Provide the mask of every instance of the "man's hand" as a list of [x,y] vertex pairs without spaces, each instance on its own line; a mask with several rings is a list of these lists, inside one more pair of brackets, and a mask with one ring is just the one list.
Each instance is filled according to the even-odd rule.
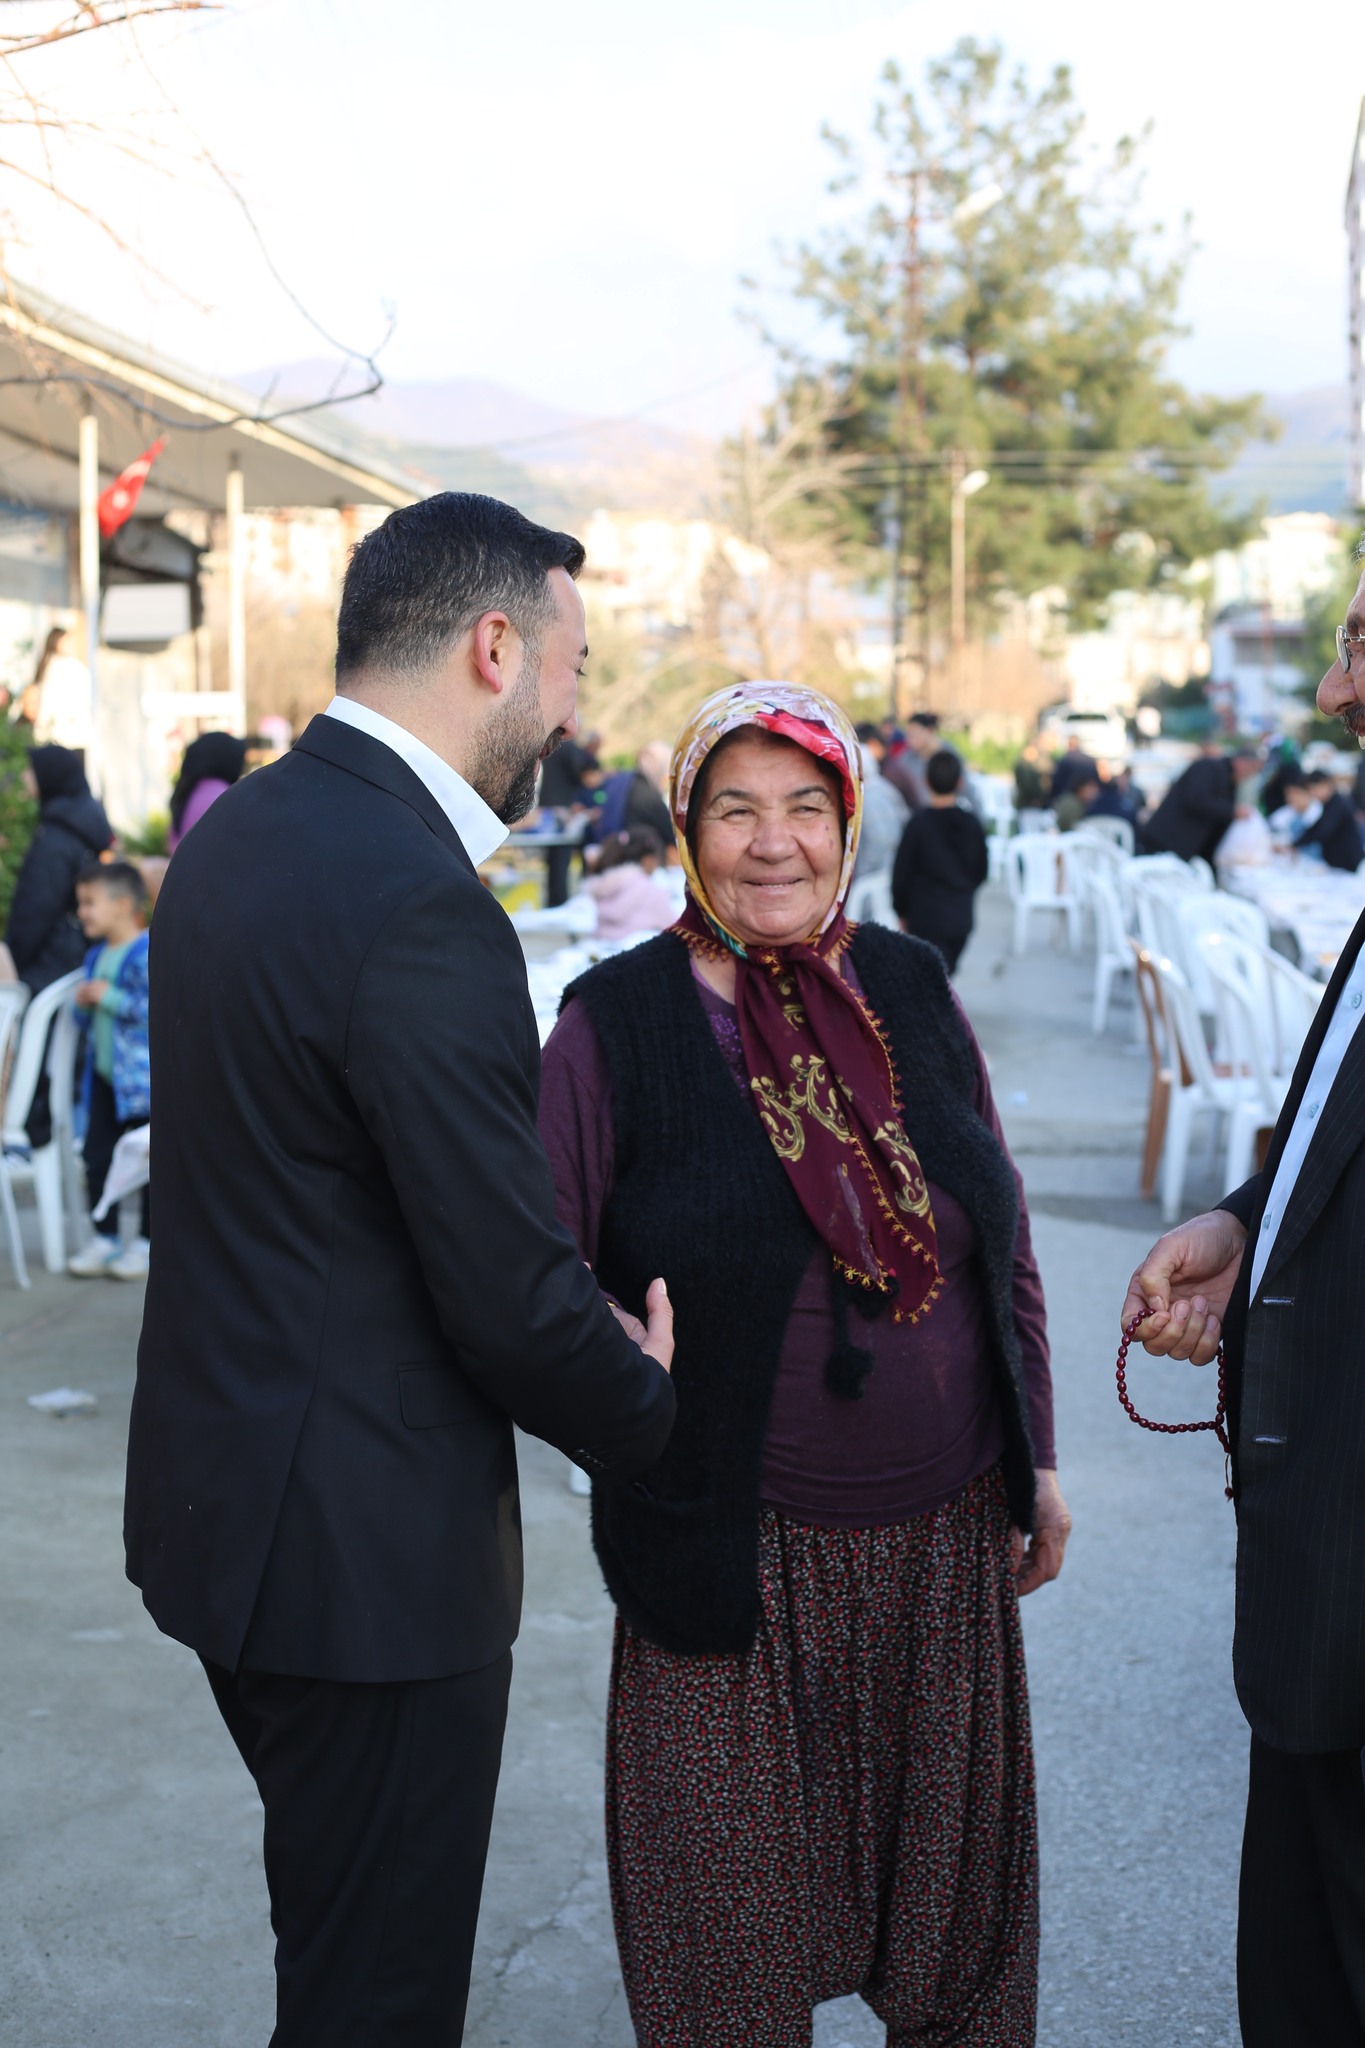
[[73,994],[73,999],[78,1006],[92,1009],[100,1005],[110,985],[107,980],[85,980],[78,984]]
[[1222,1320],[1240,1268],[1247,1233],[1244,1225],[1227,1211],[1216,1210],[1197,1217],[1160,1238],[1130,1281],[1120,1323],[1125,1329],[1135,1316],[1145,1316],[1136,1334],[1149,1354],[1207,1364],[1216,1356],[1222,1332]]
[[648,1355],[670,1373],[673,1350],[673,1313],[665,1282],[662,1278],[656,1278],[647,1290],[646,1303],[648,1322],[646,1326],[613,1300],[607,1300],[612,1312],[628,1336]]
[[1061,1569],[1072,1522],[1054,1470],[1040,1469],[1036,1475],[1037,1487],[1033,1534],[1027,1541],[1018,1529],[1011,1530],[1012,1564],[1015,1573],[1018,1597],[1022,1598],[1057,1577]]

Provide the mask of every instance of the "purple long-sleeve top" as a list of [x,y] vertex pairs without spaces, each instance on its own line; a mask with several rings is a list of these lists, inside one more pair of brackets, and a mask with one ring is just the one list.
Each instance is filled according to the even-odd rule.
[[[930,1182],[943,1287],[931,1311],[915,1323],[859,1322],[856,1340],[869,1346],[876,1362],[859,1401],[842,1398],[825,1385],[825,1364],[836,1343],[828,1251],[817,1246],[796,1295],[783,1339],[765,1443],[760,1497],[793,1519],[827,1526],[874,1526],[909,1520],[951,1499],[1002,1456],[1003,1438],[982,1280],[975,1262],[976,1232],[970,1217],[950,1193]],[[564,1013],[544,1048],[540,1124],[555,1180],[558,1213],[590,1265],[596,1261],[601,1221],[615,1181],[611,1077],[585,1007],[574,1002]],[[1036,1462],[1040,1468],[1055,1468],[1051,1375],[1043,1296],[1021,1183],[1013,1278],[1013,1306]],[[694,986],[737,1083],[749,1094],[735,1010],[694,972]],[[959,1007],[975,1066],[974,1107],[1000,1142],[1004,1141],[980,1047]]]

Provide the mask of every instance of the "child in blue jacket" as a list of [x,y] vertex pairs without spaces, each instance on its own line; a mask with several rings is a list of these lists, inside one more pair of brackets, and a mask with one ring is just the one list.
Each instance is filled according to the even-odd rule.
[[[74,999],[87,1020],[83,1094],[86,1117],[85,1158],[89,1204],[93,1211],[100,1201],[118,1138],[149,1121],[148,978],[147,890],[139,870],[126,861],[92,865],[79,876],[76,887],[78,920],[91,946]],[[125,1248],[120,1238],[117,1207],[94,1226],[95,1236],[84,1250],[68,1261],[68,1271],[76,1277],[146,1278],[150,1239],[150,1190],[142,1188],[140,1234]]]

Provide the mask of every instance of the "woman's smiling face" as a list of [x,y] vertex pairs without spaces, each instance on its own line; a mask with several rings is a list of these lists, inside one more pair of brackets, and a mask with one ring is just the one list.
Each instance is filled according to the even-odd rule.
[[705,775],[694,840],[696,866],[714,913],[746,946],[783,945],[806,941],[820,929],[835,901],[844,855],[843,817],[838,778],[834,770],[792,742],[763,733],[741,732],[715,749]]

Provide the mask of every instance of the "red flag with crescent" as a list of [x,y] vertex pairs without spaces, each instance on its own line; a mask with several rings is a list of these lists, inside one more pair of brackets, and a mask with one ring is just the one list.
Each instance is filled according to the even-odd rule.
[[156,459],[164,447],[165,441],[162,436],[121,472],[99,497],[97,503],[98,522],[101,535],[107,539],[129,519],[135,510],[144,484]]

